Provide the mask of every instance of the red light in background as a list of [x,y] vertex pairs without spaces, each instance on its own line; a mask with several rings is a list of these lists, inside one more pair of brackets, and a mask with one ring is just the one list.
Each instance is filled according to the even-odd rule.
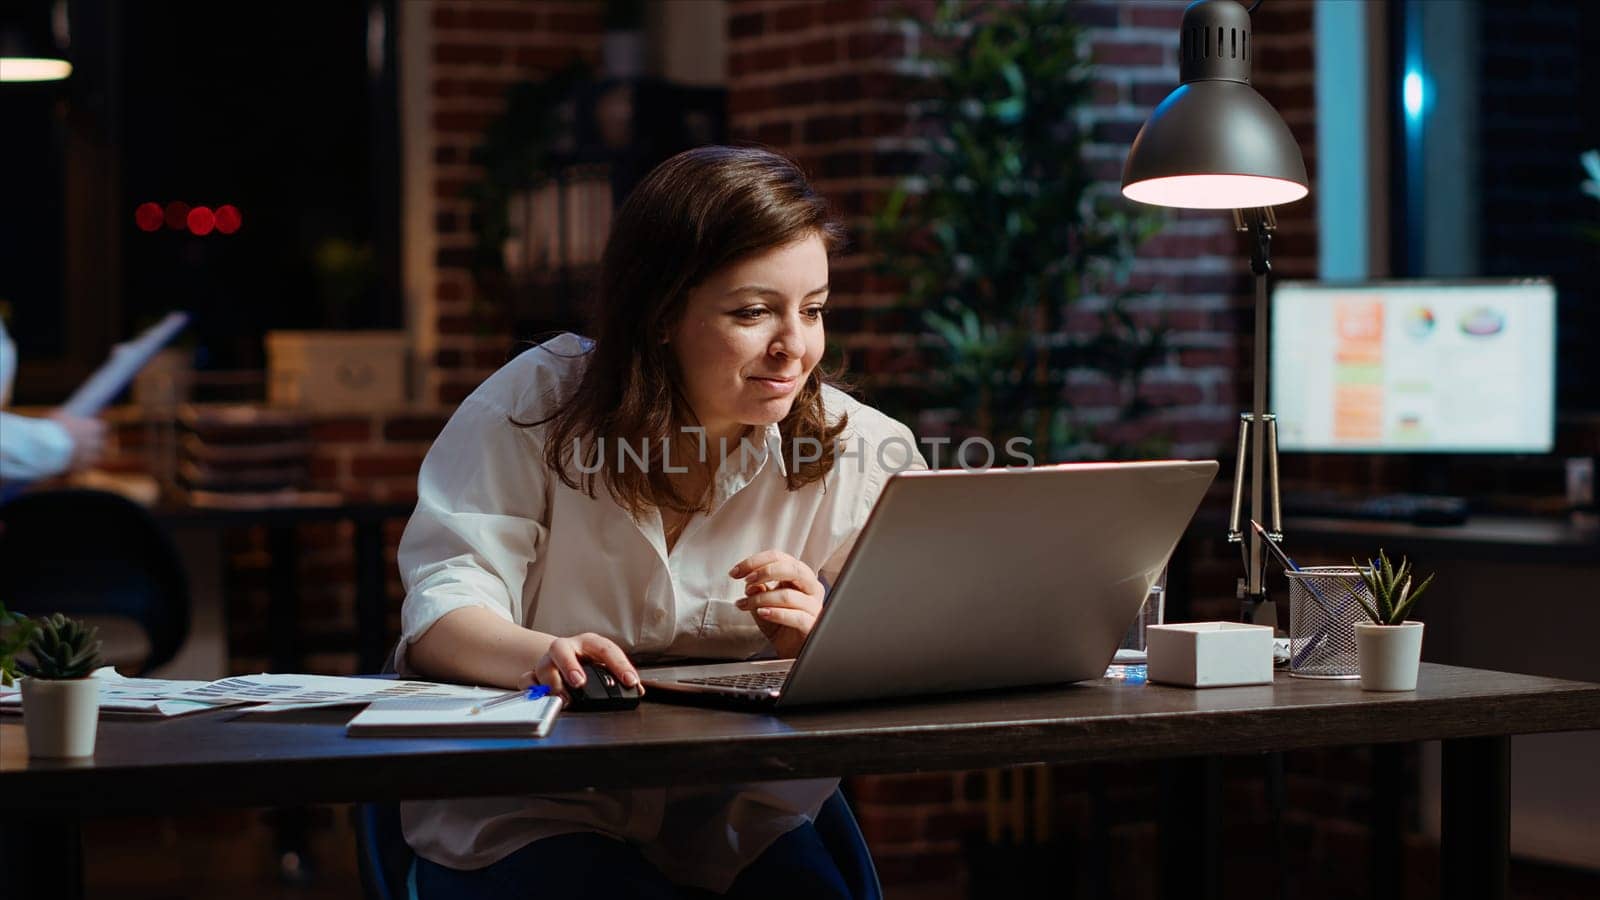
[[223,234],[230,235],[238,231],[242,224],[242,217],[238,209],[229,203],[216,208],[215,217],[215,226],[217,231]]
[[137,207],[135,213],[135,220],[138,228],[146,232],[154,232],[161,228],[165,220],[164,213],[161,206],[153,202],[146,202]]
[[203,236],[210,233],[216,224],[215,215],[208,207],[198,206],[190,210],[187,217],[187,226],[192,233],[198,236]]
[[190,209],[189,205],[181,201],[172,201],[166,204],[164,215],[164,220],[167,228],[173,230],[184,230],[187,225],[187,219]]

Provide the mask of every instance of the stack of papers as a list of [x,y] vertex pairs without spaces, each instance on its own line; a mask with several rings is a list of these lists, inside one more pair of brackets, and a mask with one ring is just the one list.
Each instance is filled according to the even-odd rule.
[[[474,702],[504,695],[504,690],[428,682],[295,674],[263,674],[231,677],[209,682],[127,678],[106,666],[93,674],[101,686],[101,709],[107,712],[166,717],[223,707],[251,705],[253,711],[272,712],[328,706],[367,704],[385,698],[425,698]],[[19,711],[22,703],[19,685],[0,689],[0,711]]]

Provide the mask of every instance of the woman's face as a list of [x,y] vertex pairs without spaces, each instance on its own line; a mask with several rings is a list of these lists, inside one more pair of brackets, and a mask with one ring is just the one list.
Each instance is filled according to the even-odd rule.
[[782,421],[824,351],[823,306],[828,296],[828,257],[821,236],[812,236],[750,257],[723,268],[690,292],[684,311],[667,338],[683,377],[682,388],[708,439],[737,436],[745,426],[761,426]]

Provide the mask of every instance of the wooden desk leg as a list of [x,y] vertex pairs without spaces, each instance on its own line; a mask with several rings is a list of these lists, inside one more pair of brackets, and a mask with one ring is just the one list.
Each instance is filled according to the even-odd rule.
[[[271,558],[268,624],[269,668],[274,673],[302,672],[304,659],[300,644],[299,549],[297,531],[292,525],[268,528],[268,541]],[[310,873],[310,855],[308,851],[308,811],[301,806],[274,810],[272,820],[282,879],[288,884],[304,884]]]
[[76,816],[65,814],[32,814],[22,817],[7,814],[0,823],[0,884],[7,896],[26,897],[30,900],[80,900],[84,895],[84,879],[81,822]]
[[1504,736],[1442,740],[1441,807],[1441,896],[1445,898],[1474,897],[1483,900],[1506,900],[1509,890],[1509,835],[1510,737]]
[[292,673],[300,670],[302,659],[299,644],[299,549],[296,530],[291,525],[268,528],[268,540],[271,565],[269,580],[268,639],[270,671],[277,673]]
[[1221,896],[1221,850],[1220,831],[1222,767],[1220,756],[1176,759],[1162,764],[1161,808],[1159,815],[1159,854],[1161,869],[1159,895],[1166,900],[1215,900]]
[[355,523],[356,606],[358,661],[358,671],[362,673],[377,673],[383,669],[387,647],[385,604],[386,575],[383,555],[382,522],[378,520],[362,520]]
[[1406,781],[1403,766],[1407,744],[1381,744],[1373,746],[1373,775],[1371,784],[1370,833],[1371,837],[1370,896],[1375,900],[1398,900],[1402,895],[1404,873],[1403,869],[1404,805]]

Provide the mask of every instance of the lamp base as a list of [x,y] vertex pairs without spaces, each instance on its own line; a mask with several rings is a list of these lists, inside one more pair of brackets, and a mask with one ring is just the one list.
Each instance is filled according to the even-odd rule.
[[1277,628],[1277,603],[1272,600],[1265,591],[1258,594],[1247,594],[1246,580],[1242,578],[1238,580],[1237,595],[1240,601],[1240,622],[1248,624],[1265,625]]

